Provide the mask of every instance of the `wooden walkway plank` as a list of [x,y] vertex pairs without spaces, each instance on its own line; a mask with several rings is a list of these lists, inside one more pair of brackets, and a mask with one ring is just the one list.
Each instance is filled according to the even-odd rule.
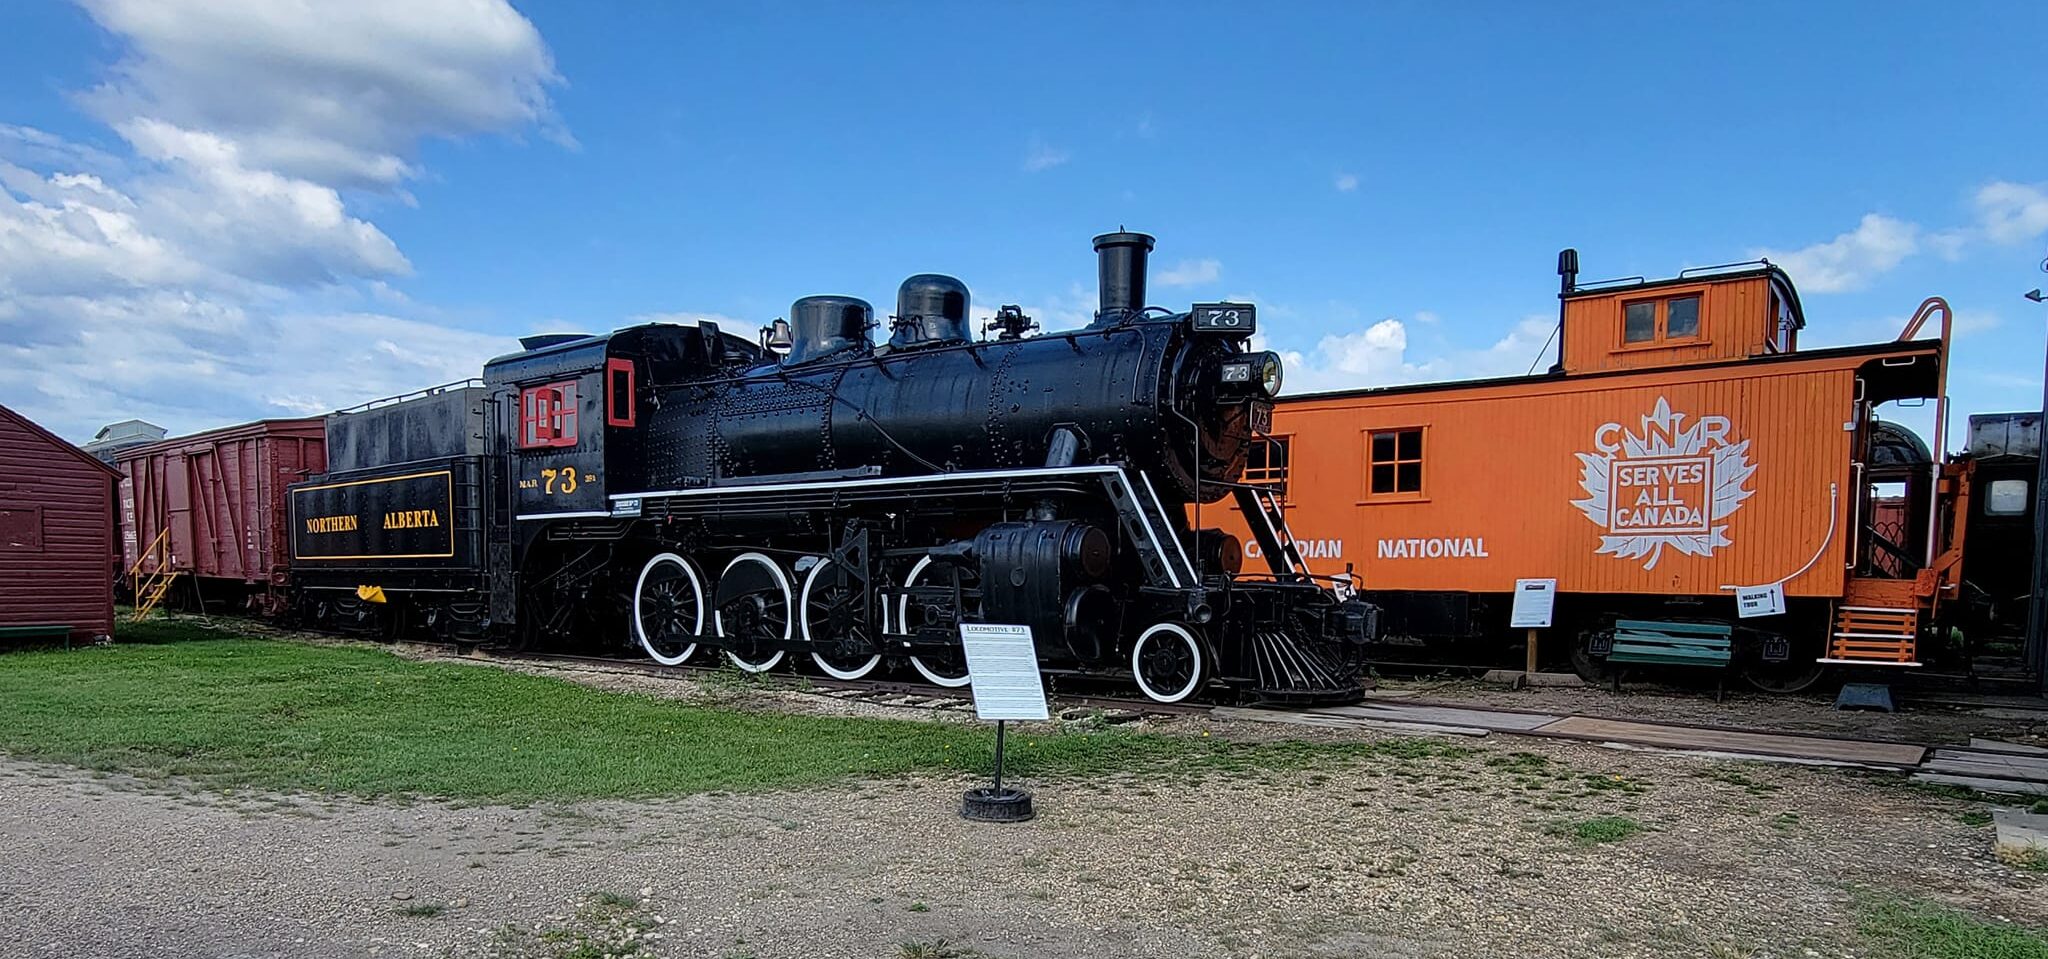
[[2032,780],[2048,782],[2048,762],[2014,762],[2010,760],[2019,758],[1979,752],[1959,752],[1954,750],[1936,749],[1933,756],[1923,765],[1926,770],[1995,778]]
[[2048,757],[2048,748],[1976,737],[1972,737],[1968,747],[1973,750],[2021,755],[2035,755]]
[[1833,739],[1797,735],[1671,726],[1581,717],[1568,717],[1534,730],[1536,734],[1648,744],[1700,751],[1735,752],[1820,759],[1906,768],[1919,765],[1927,750],[1917,745]]
[[1473,727],[1502,731],[1529,731],[1560,719],[1561,715],[1505,712],[1481,709],[1369,702],[1361,705],[1318,708],[1310,711],[1321,714],[1349,716],[1380,720]]
[[1982,792],[2029,795],[2048,795],[2048,783],[2024,780],[1994,779],[1929,772],[1918,772],[1911,776],[1912,781],[1965,787]]

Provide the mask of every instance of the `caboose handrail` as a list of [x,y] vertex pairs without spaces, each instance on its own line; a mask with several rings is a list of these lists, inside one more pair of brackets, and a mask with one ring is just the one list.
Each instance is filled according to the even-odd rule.
[[1929,499],[1924,566],[1933,566],[1938,558],[1939,502],[1941,482],[1942,459],[1946,454],[1945,442],[1946,426],[1946,382],[1947,362],[1952,333],[1953,319],[1951,307],[1942,296],[1930,296],[1923,301],[1900,335],[1900,342],[1911,340],[1936,310],[1941,315],[1940,356],[1938,361],[1933,451],[1930,481],[1927,494]]

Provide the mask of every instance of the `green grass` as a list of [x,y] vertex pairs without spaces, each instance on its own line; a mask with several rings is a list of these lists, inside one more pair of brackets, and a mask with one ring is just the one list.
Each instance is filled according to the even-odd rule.
[[1988,921],[1933,903],[1888,899],[1866,894],[1858,896],[1859,930],[1879,957],[1886,959],[2048,959],[2048,941],[2041,930],[2016,924]]
[[958,959],[965,954],[943,938],[927,942],[923,941],[907,940],[900,944],[898,952],[899,959]]
[[1573,839],[1576,844],[1588,846],[1621,841],[1643,831],[1645,827],[1639,821],[1623,816],[1604,816],[1572,822],[1553,823],[1546,831],[1552,835]]
[[[847,778],[986,771],[992,760],[993,735],[979,725],[804,716],[709,707],[593,689],[556,679],[472,665],[412,662],[373,647],[244,639],[176,622],[123,626],[118,645],[106,648],[9,654],[0,663],[0,753],[154,777],[183,777],[208,786],[519,802],[793,788]],[[1471,754],[1469,747],[1407,738],[1355,744],[1235,744],[1213,739],[1140,734],[1112,729],[1092,732],[1024,731],[1009,740],[1008,770],[1019,776],[1055,777],[1154,772],[1296,770],[1380,757],[1448,759]]]

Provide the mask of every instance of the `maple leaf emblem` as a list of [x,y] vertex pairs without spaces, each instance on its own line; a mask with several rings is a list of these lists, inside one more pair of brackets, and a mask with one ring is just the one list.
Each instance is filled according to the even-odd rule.
[[1594,431],[1595,453],[1576,452],[1584,498],[1571,501],[1591,521],[1606,530],[1597,553],[1624,559],[1645,558],[1644,569],[1654,569],[1667,547],[1689,555],[1708,555],[1731,543],[1725,521],[1755,492],[1747,486],[1757,468],[1748,460],[1749,440],[1735,441],[1728,418],[1704,415],[1688,426],[1688,414],[1673,411],[1667,399],[1660,396],[1652,412],[1640,418],[1640,430],[1628,430],[1619,423],[1607,423]]

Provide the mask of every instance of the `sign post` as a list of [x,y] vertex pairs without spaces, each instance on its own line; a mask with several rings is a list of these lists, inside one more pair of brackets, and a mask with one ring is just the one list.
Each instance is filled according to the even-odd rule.
[[1031,819],[1035,815],[1029,791],[1004,788],[1002,780],[1006,746],[1006,722],[1010,720],[1047,720],[1049,711],[1030,627],[1024,625],[961,623],[959,628],[970,676],[970,686],[978,718],[997,722],[992,787],[968,789],[963,796],[962,816],[970,821],[1013,822]]
[[1557,581],[1553,578],[1545,579],[1517,579],[1511,609],[1510,627],[1527,629],[1526,655],[1524,683],[1532,682],[1539,666],[1539,630],[1552,626]]

